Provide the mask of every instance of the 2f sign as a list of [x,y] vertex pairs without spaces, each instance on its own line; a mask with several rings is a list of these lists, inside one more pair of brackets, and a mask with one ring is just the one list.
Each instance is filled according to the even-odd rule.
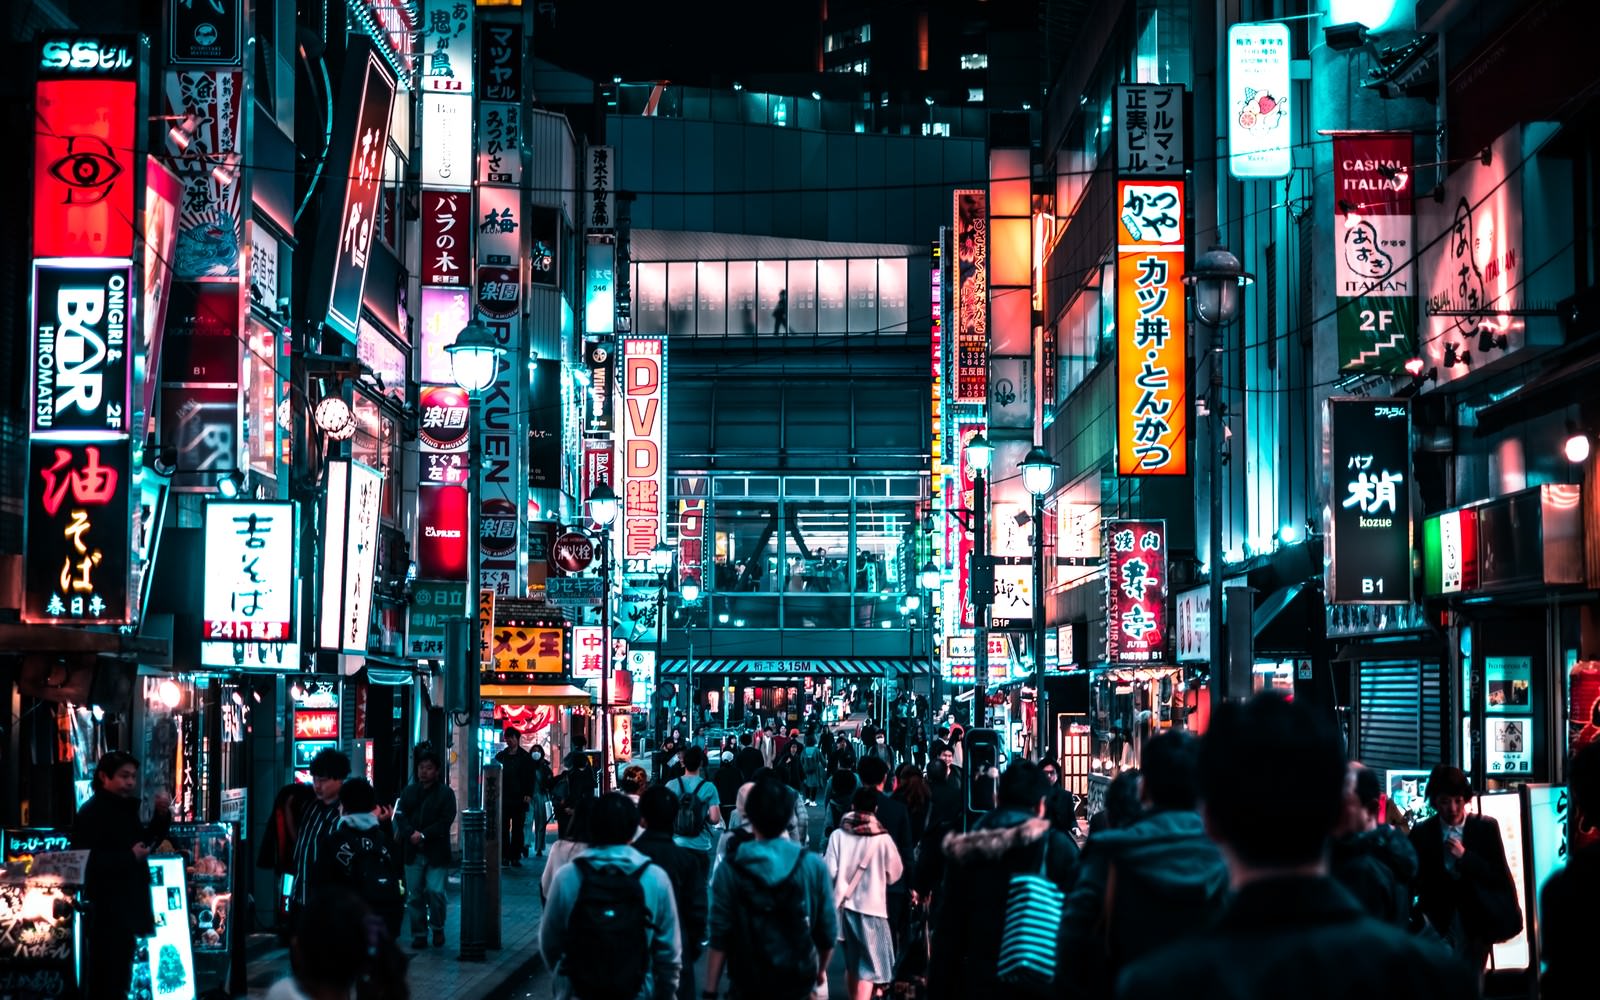
[[1364,332],[1385,333],[1396,323],[1394,311],[1389,309],[1364,309],[1360,311],[1361,321],[1360,329]]

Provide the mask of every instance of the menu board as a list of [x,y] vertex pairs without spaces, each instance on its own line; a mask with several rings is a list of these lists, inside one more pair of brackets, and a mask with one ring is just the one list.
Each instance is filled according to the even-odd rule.
[[175,851],[182,856],[188,911],[188,928],[198,990],[226,990],[230,968],[232,937],[231,905],[234,881],[235,828],[229,823],[178,823],[172,825],[168,838]]
[[141,940],[135,962],[135,973],[130,995],[135,1000],[196,1000],[195,968],[188,929],[188,909],[184,857],[174,854],[153,854],[148,858],[151,880],[151,894],[155,928],[153,935]]
[[1477,810],[1481,815],[1494,819],[1499,825],[1507,863],[1511,872],[1519,905],[1524,911],[1524,921],[1516,936],[1492,947],[1492,969],[1496,971],[1523,971],[1529,967],[1530,951],[1526,915],[1528,895],[1526,888],[1522,798],[1516,791],[1479,795],[1476,800]]
[[[71,895],[60,887],[8,881],[0,885],[0,997],[28,1000],[76,996],[78,983],[74,947],[76,916],[70,905]],[[4,857],[7,865],[28,863],[34,854],[66,850],[69,839],[64,831],[36,829],[9,829],[4,832]]]

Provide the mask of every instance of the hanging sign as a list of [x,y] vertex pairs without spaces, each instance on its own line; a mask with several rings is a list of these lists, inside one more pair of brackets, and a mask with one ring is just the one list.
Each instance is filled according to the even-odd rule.
[[984,404],[988,398],[988,215],[987,192],[980,190],[959,190],[954,194],[955,254],[953,313],[956,337],[954,402]]
[[1409,403],[1403,399],[1364,397],[1337,397],[1327,400],[1325,412],[1326,453],[1329,457],[1329,511],[1324,523],[1329,524],[1326,592],[1329,603],[1409,604],[1412,594]]
[[348,653],[365,653],[367,649],[383,479],[379,471],[359,462],[344,460],[329,462],[327,476],[328,483],[322,540],[325,557],[322,585],[320,639],[322,648]]
[[1116,124],[1117,174],[1126,177],[1183,177],[1186,165],[1184,123],[1184,88],[1180,85],[1135,84],[1118,86],[1116,96]]
[[130,502],[130,456],[126,442],[82,443],[44,441],[30,445],[25,540],[23,621],[32,623],[121,624],[130,620],[130,558],[133,517]]
[[33,401],[30,428],[33,438],[51,437],[77,440],[126,434],[129,426],[133,350],[128,342],[133,268],[126,263],[83,263],[38,262],[34,266],[33,325]]
[[480,20],[478,24],[478,96],[482,102],[508,102],[515,105],[522,101],[523,31],[519,22]]
[[1238,180],[1287,177],[1292,168],[1293,131],[1290,97],[1290,34],[1288,25],[1277,21],[1231,24],[1227,34],[1229,171]]
[[241,63],[243,48],[243,24],[244,0],[171,0],[168,12],[168,35],[167,58],[171,65],[235,66]]
[[618,391],[623,413],[622,461],[624,490],[621,495],[621,554],[624,572],[632,578],[654,578],[649,559],[656,545],[665,541],[665,516],[664,410],[665,340],[661,338],[631,337],[622,340],[622,376]]
[[583,227],[590,232],[611,232],[615,225],[615,197],[612,174],[614,161],[613,148],[609,146],[593,146],[588,149],[588,179],[587,211]]
[[423,22],[418,26],[421,87],[425,91],[440,91],[470,95],[473,90],[473,21],[474,5],[466,0],[425,0]]
[[245,76],[243,70],[181,70],[164,74],[165,110],[178,123],[166,132],[166,152],[183,189],[172,268],[177,279],[232,278],[240,277],[244,180],[242,165]]
[[445,620],[452,618],[461,619],[465,611],[465,583],[419,580],[411,585],[412,598],[408,610],[408,621],[406,653],[407,657],[440,659],[444,654]]
[[1117,435],[1118,473],[1123,476],[1180,476],[1188,473],[1188,373],[1184,273],[1185,267],[1184,182],[1118,180],[1117,349]]
[[520,186],[523,178],[522,140],[523,136],[522,106],[518,104],[480,100],[478,104],[478,177],[485,183],[499,185]]
[[205,559],[200,657],[202,665],[226,668],[270,668],[296,670],[300,669],[300,647],[295,610],[298,605],[298,582],[295,567],[299,536],[296,505],[290,501],[231,501],[211,499],[203,507]]
[[455,286],[470,283],[472,265],[474,261],[472,239],[472,195],[469,191],[423,189],[421,197],[422,260],[421,283],[426,286]]
[[1168,583],[1165,520],[1107,520],[1105,531],[1107,554],[1107,627],[1106,658],[1109,663],[1152,663],[1165,659],[1168,630]]
[[1335,198],[1334,205],[1335,262],[1339,364],[1341,372],[1373,372],[1398,376],[1417,352],[1416,269],[1413,260],[1412,136],[1408,133],[1358,133],[1333,136]]

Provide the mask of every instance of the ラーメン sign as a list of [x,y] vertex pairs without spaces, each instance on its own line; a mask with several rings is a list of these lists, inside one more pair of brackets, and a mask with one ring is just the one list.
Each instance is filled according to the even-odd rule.
[[1409,403],[1402,398],[1336,397],[1326,401],[1325,426],[1328,483],[1326,592],[1329,603],[1405,604],[1411,601],[1412,579],[1410,492],[1411,488]]
[[1121,476],[1186,475],[1188,470],[1188,381],[1186,348],[1184,194],[1182,179],[1167,181],[1118,181],[1117,350],[1117,441],[1118,471]]
[[294,562],[298,542],[297,505],[291,501],[229,501],[212,499],[203,507],[205,560],[200,653],[202,665],[229,668],[266,668],[294,670],[300,669],[300,645],[297,624],[298,588]]

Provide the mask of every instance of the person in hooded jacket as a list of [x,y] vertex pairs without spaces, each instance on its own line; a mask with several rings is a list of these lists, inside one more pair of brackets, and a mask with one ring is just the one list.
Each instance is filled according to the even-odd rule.
[[534,744],[529,753],[532,763],[532,789],[530,807],[531,821],[536,856],[542,856],[545,852],[548,829],[549,799],[554,779],[554,775],[542,744]]
[[855,790],[850,811],[830,836],[823,856],[833,880],[833,893],[839,907],[839,941],[844,955],[847,986],[851,1000],[870,1000],[875,986],[894,980],[895,950],[889,919],[888,886],[899,879],[904,871],[899,853],[887,830],[877,818],[878,798],[875,789],[865,787]]
[[320,855],[318,861],[318,884],[323,887],[342,885],[355,892],[382,922],[391,938],[399,936],[405,913],[405,899],[403,890],[383,898],[373,897],[371,887],[362,885],[362,869],[365,864],[380,865],[385,854],[393,866],[397,890],[402,883],[399,849],[392,836],[392,824],[383,818],[373,786],[365,778],[352,778],[342,784],[339,791],[341,815],[329,839],[329,849]]
[[996,808],[978,821],[970,832],[948,834],[943,841],[946,867],[933,934],[933,958],[929,973],[929,1000],[979,1000],[1020,995],[1014,985],[998,983],[996,976],[1010,876],[1040,871],[1064,893],[1072,889],[1078,865],[1078,851],[1071,839],[1053,829],[1044,813],[1048,784],[1037,764],[1022,759],[1010,765],[999,780]]
[[1412,885],[1419,868],[1416,852],[1404,833],[1389,825],[1379,823],[1377,817],[1380,800],[1380,783],[1376,772],[1352,761],[1346,779],[1344,813],[1330,848],[1330,875],[1355,897],[1371,916],[1404,930],[1410,925]]
[[1227,898],[1228,874],[1223,856],[1205,832],[1198,808],[1198,741],[1188,732],[1170,731],[1154,737],[1143,748],[1140,793],[1144,811],[1138,820],[1120,829],[1108,828],[1092,836],[1084,849],[1079,877],[1067,900],[1063,928],[1067,975],[1075,979],[1087,995],[1107,996],[1121,968],[1140,957],[1212,922]]

